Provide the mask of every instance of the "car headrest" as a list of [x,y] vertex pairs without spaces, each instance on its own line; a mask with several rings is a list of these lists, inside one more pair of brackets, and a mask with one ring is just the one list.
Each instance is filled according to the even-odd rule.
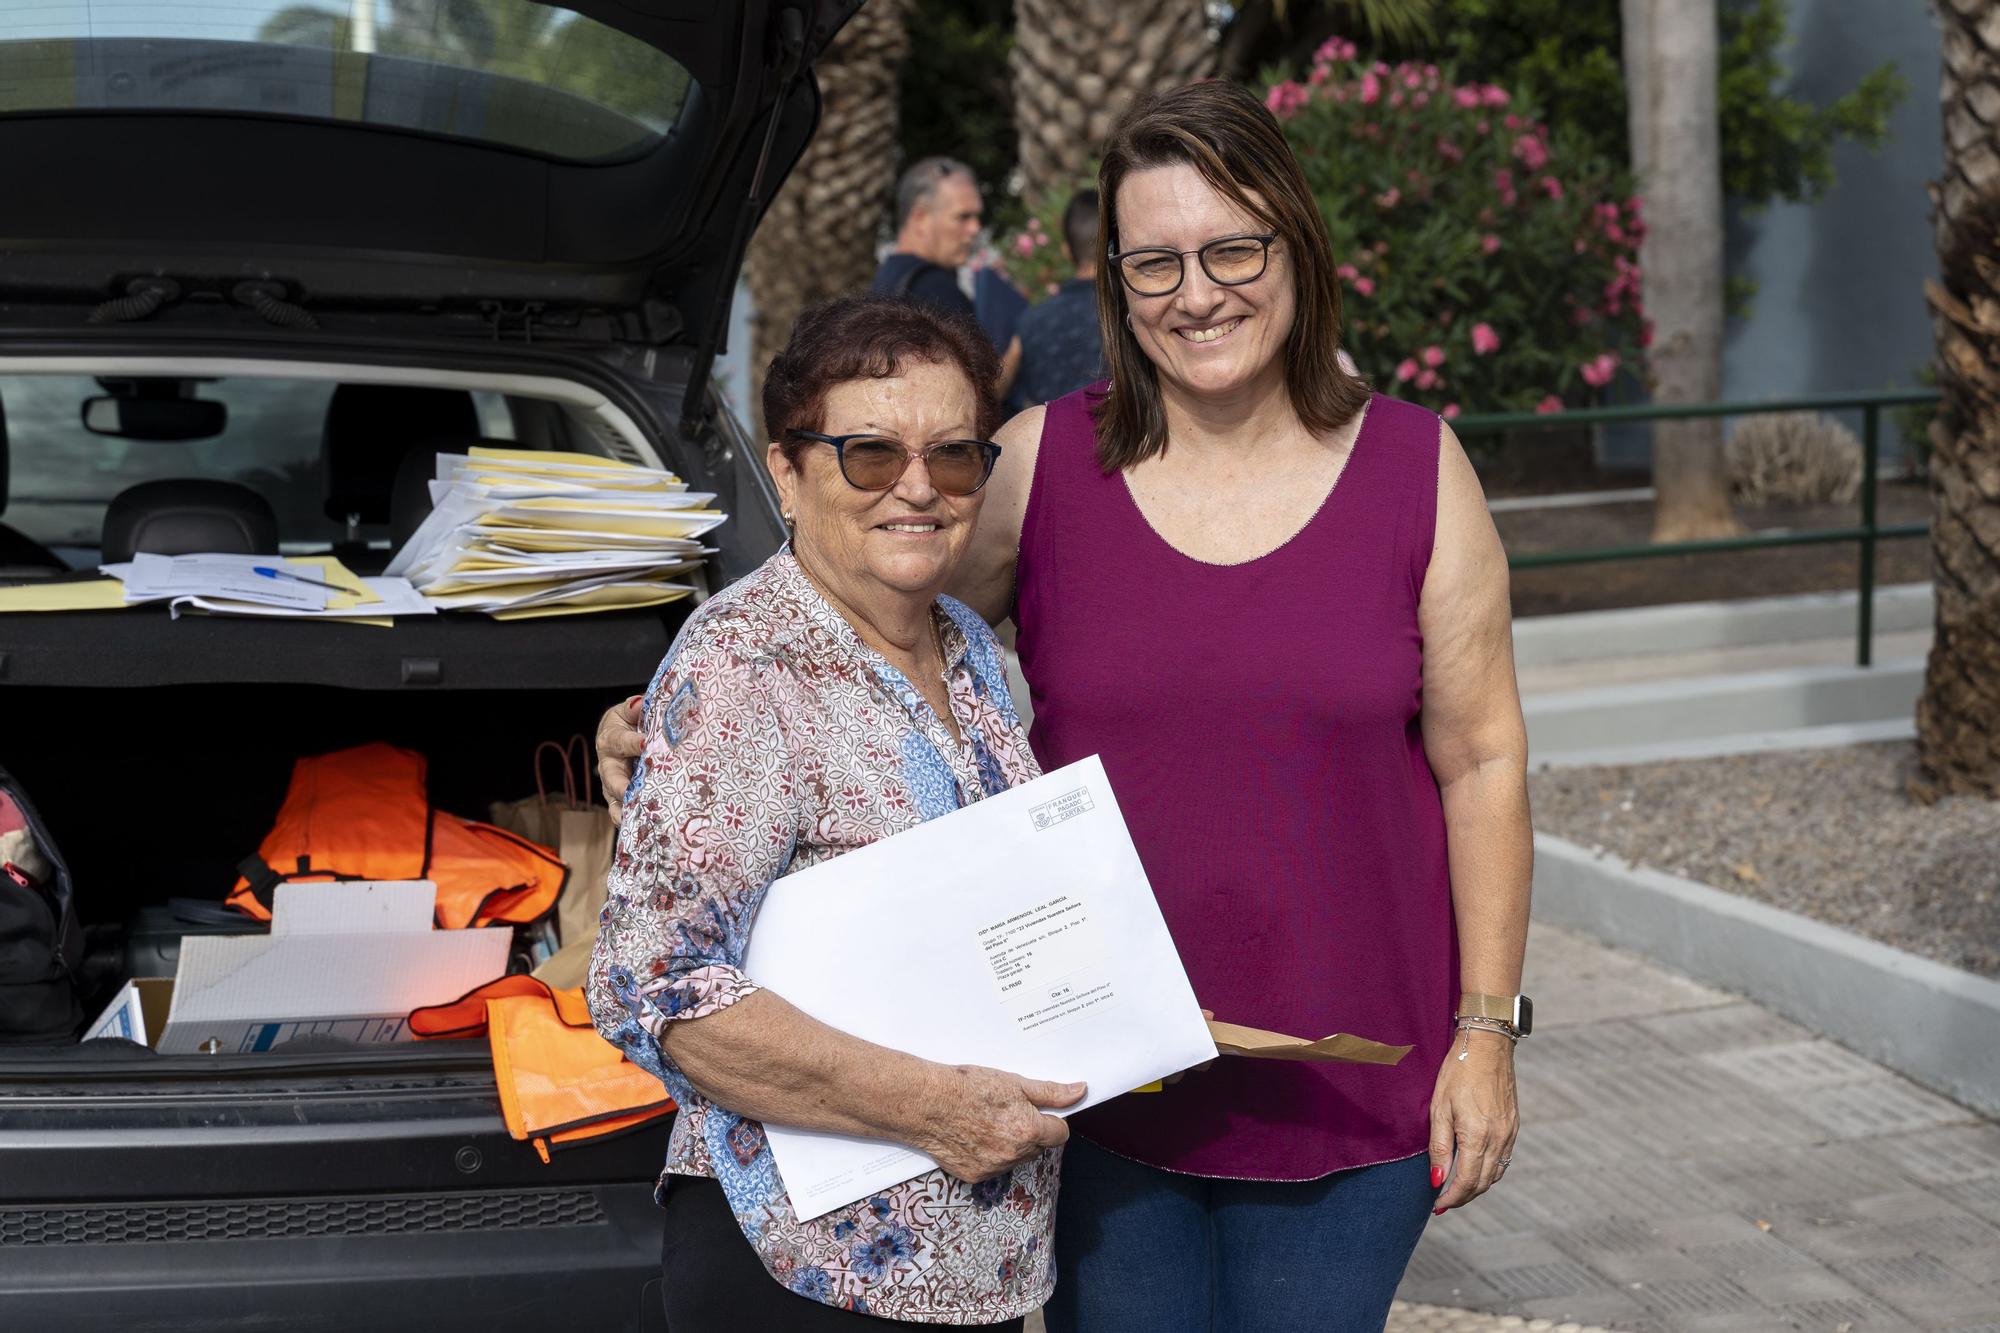
[[464,453],[475,447],[518,448],[514,440],[469,436],[428,441],[408,448],[400,460],[391,489],[390,518],[392,549],[400,550],[414,534],[433,508],[429,484],[436,474],[436,458],[442,453]]
[[272,505],[253,489],[234,482],[194,479],[150,481],[128,488],[113,498],[105,514],[100,553],[104,563],[125,562],[139,552],[167,555],[198,553],[275,554],[278,550],[278,524]]
[[322,440],[322,460],[326,487],[325,514],[338,522],[356,514],[362,523],[389,523],[393,482],[402,459],[411,447],[442,439],[478,436],[480,426],[471,392],[414,386],[342,384],[334,392],[328,406]]

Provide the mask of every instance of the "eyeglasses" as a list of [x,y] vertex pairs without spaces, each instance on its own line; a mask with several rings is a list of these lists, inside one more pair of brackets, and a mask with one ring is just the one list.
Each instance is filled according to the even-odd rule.
[[923,459],[931,484],[942,494],[957,497],[969,496],[984,487],[1002,450],[1000,446],[989,441],[970,439],[946,440],[913,452],[897,441],[871,434],[830,435],[793,428],[787,435],[833,446],[843,478],[856,489],[872,492],[888,491],[898,483],[913,460]]
[[1262,276],[1267,266],[1270,246],[1277,233],[1228,236],[1212,240],[1193,251],[1177,251],[1159,246],[1107,253],[1129,289],[1140,296],[1164,296],[1175,292],[1185,279],[1185,255],[1196,254],[1205,274],[1214,283],[1225,286],[1244,285]]

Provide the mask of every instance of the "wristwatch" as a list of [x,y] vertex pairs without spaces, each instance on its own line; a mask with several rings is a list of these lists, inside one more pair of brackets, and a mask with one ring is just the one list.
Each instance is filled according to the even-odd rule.
[[1500,996],[1468,993],[1461,996],[1456,1012],[1457,1017],[1479,1017],[1496,1020],[1507,1024],[1516,1037],[1529,1036],[1533,1023],[1533,1002],[1527,995]]

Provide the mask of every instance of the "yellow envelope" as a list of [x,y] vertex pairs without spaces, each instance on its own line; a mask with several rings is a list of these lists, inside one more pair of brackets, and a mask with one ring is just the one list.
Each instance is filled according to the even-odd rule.
[[625,461],[575,453],[474,446],[467,451],[470,458],[525,464],[560,464],[575,467],[589,467],[617,471],[648,471]]
[[17,612],[123,609],[127,606],[122,582],[112,578],[40,582],[0,588],[0,613]]
[[487,613],[497,620],[508,621],[641,608],[670,602],[692,595],[688,589],[649,591],[617,599],[600,598],[596,594],[617,593],[625,590],[615,588],[601,588],[580,595],[575,600],[525,607],[503,609]]

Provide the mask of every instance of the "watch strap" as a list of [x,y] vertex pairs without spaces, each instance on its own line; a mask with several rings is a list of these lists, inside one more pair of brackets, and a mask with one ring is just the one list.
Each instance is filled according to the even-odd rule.
[[1478,1017],[1502,1022],[1515,1030],[1517,1035],[1523,1035],[1525,1027],[1519,1016],[1523,1008],[1521,997],[1513,995],[1503,996],[1475,993],[1463,993],[1460,998],[1456,1011],[1457,1017]]

